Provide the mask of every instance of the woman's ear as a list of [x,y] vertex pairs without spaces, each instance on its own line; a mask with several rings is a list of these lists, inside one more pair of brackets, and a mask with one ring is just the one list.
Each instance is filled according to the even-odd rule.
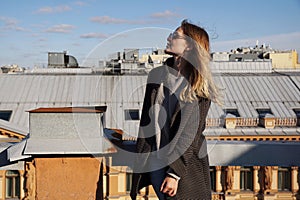
[[191,51],[192,49],[192,47],[188,47],[184,50],[187,51]]
[[185,50],[187,51],[191,51],[193,49],[192,45],[188,45]]

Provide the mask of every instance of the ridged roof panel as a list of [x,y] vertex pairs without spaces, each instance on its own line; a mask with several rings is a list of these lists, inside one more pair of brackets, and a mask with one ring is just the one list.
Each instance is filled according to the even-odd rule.
[[[107,106],[106,117],[106,124],[108,128],[125,128],[128,133],[133,132],[137,132],[138,126],[138,121],[126,121],[124,117],[124,109],[138,109],[140,115],[144,97],[144,92],[147,75],[139,75],[107,76],[91,74],[46,74],[42,75],[38,74],[0,74],[0,110],[13,110],[10,122],[12,126],[16,125],[24,128],[28,130],[29,123],[27,111],[42,107],[59,107],[82,106]],[[213,103],[208,114],[208,118],[219,119],[224,115],[224,110],[231,108],[237,109],[241,117],[246,118],[258,118],[257,108],[270,108],[276,118],[295,118],[294,108],[300,108],[300,74],[294,74],[290,75],[274,73],[267,73],[253,74],[245,73],[235,74],[214,74],[214,77],[224,91],[225,95],[225,104],[223,108]]]

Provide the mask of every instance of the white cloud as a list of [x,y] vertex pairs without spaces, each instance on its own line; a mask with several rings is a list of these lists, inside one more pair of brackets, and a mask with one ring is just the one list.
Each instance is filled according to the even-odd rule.
[[85,2],[81,1],[78,1],[74,2],[75,5],[80,6],[86,6],[88,4]]
[[5,25],[6,26],[16,26],[18,22],[17,20],[13,18],[5,17],[1,16],[0,18],[0,22],[1,20]]
[[168,10],[163,11],[165,12],[160,12],[154,13],[150,16],[153,18],[167,18],[180,17],[180,15],[176,13],[172,12]]
[[128,23],[129,21],[127,20],[114,18],[107,16],[95,16],[97,17],[93,17],[90,19],[92,22],[96,22],[102,24],[119,24]]
[[[161,19],[171,19],[180,17],[180,15],[175,13],[168,10],[167,10],[163,12],[154,13],[150,15],[150,17],[151,19],[130,20],[121,18],[116,18],[109,16],[97,16],[90,18],[90,21],[97,23],[104,24],[145,24],[162,23]],[[161,21],[158,21],[159,20]]]
[[265,37],[259,38],[258,41],[260,41],[262,43],[270,44],[272,48],[283,50],[288,50],[300,48],[300,32],[294,32],[290,33],[284,34],[273,35]]
[[1,28],[0,26],[0,30],[6,30],[21,31],[27,31],[26,29],[18,25],[19,23],[17,19],[13,18],[0,16],[0,22],[1,20],[4,24],[5,25]]
[[72,10],[72,8],[70,6],[66,5],[60,5],[58,6],[53,7],[47,6],[48,7],[43,7],[37,10],[35,13],[40,14],[48,14],[59,13],[66,12]]
[[91,32],[93,33],[88,33],[80,35],[80,38],[88,38],[86,39],[91,38],[105,38],[109,37],[105,34],[101,33],[97,33]]
[[289,50],[296,49],[299,53],[300,51],[300,32],[293,32],[291,33],[281,34],[265,36],[264,37],[252,38],[241,39],[237,40],[219,41],[216,42],[212,41],[212,51],[230,51],[231,49],[235,49],[241,47],[251,47],[255,46],[257,41],[258,41],[259,45],[265,44],[266,45],[270,45],[272,49],[281,50]]
[[67,24],[58,24],[60,25],[56,25],[49,28],[45,30],[45,32],[54,33],[70,33],[75,27],[75,26]]
[[81,46],[81,43],[72,43],[72,46],[78,47]]
[[115,18],[108,16],[97,16],[90,18],[90,21],[102,24],[144,24],[148,22],[141,20],[129,20],[117,18]]
[[13,29],[15,29],[15,31],[26,31],[28,30],[22,27],[17,26]]
[[49,40],[46,38],[39,38],[38,41],[41,42],[45,42]]

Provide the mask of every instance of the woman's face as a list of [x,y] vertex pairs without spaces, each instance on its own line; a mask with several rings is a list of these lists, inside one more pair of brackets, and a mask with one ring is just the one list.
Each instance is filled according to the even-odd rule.
[[182,55],[184,51],[188,48],[188,45],[186,39],[187,36],[184,35],[182,30],[183,29],[179,28],[172,33],[171,33],[167,39],[167,43],[165,51],[165,53],[173,55]]

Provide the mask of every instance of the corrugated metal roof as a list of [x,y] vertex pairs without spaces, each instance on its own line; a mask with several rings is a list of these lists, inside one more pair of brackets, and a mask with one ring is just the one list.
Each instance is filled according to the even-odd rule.
[[0,153],[7,149],[9,147],[13,145],[13,143],[5,142],[1,142],[0,145]]
[[300,152],[300,146],[299,142],[291,142],[287,143],[270,141],[272,142],[260,141],[217,141],[219,142],[212,141],[208,141],[207,144],[209,160],[211,166],[299,166],[300,162],[300,154],[291,152]]
[[26,161],[21,161],[10,163],[12,162],[8,162],[4,163],[6,162],[2,163],[0,160],[1,165],[0,166],[0,170],[24,170],[25,162]]
[[111,143],[104,138],[97,138],[99,139],[91,138],[75,138],[59,139],[61,138],[54,139],[32,138],[27,140],[27,144],[22,155],[26,156],[27,155],[43,155],[47,154],[48,155],[53,154],[51,155],[62,154],[99,154],[112,153],[116,152],[116,150]]
[[239,112],[241,117],[257,117],[257,113],[255,109],[260,108],[267,108],[271,109],[275,117],[283,118],[288,117],[295,117],[295,114],[292,109],[289,105],[297,105],[300,100],[300,93],[298,89],[294,86],[292,81],[290,81],[289,77],[285,76],[267,74],[259,75],[247,75],[245,74],[241,76],[228,75],[223,77],[226,89],[225,102],[225,107],[232,108],[237,108]]
[[[134,136],[137,135],[139,120],[125,120],[124,110],[129,109],[137,109],[141,112],[147,75],[141,75],[106,76],[91,74],[0,74],[0,110],[11,110],[13,111],[10,121],[1,123],[0,126],[8,125],[11,129],[19,131],[23,133],[27,133],[29,124],[29,116],[27,111],[42,107],[94,106],[99,105],[107,106],[107,110],[105,114],[105,126],[108,128],[122,129],[127,134]],[[289,76],[276,73],[263,73],[255,74],[251,73],[227,74],[214,74],[217,81],[221,87],[225,89],[225,106],[221,108],[213,103],[209,111],[208,118],[219,119],[224,115],[223,109],[236,108],[242,118],[258,118],[257,108],[270,108],[276,118],[296,118],[293,108],[300,108],[300,73]],[[236,62],[235,64],[225,63],[217,63],[221,69],[223,65],[234,68],[245,64]],[[265,67],[270,64],[266,62],[253,63],[252,68]]]
[[271,61],[260,61],[256,62],[212,62],[211,64],[211,68],[212,72],[217,73],[271,73],[272,71],[272,65]]
[[[15,123],[2,120],[0,120],[0,128],[2,128],[6,130],[12,131],[16,133],[22,134],[23,135],[27,135],[28,131],[25,127],[20,126],[20,125]],[[23,117],[25,118],[24,115]]]
[[298,127],[277,127],[274,129],[266,129],[262,127],[252,128],[245,128],[231,129],[227,129],[220,127],[210,127],[205,129],[204,134],[204,135],[209,136],[224,136],[239,135],[246,136],[250,135],[259,136],[267,136],[274,135],[272,136],[291,135],[300,135],[300,128]]
[[13,145],[9,148],[7,150],[7,157],[10,162],[12,162],[20,160],[31,157],[30,155],[25,155],[23,154],[24,150],[24,149],[26,145],[27,140],[25,139],[20,142]]
[[[293,81],[294,85],[289,86],[295,88],[300,89],[300,76],[298,75],[291,75],[291,80]],[[299,98],[298,100],[300,101]]]
[[[124,109],[141,109],[143,100],[146,76],[111,76],[89,75],[72,75],[68,74],[58,75],[49,74],[45,75],[32,74],[6,75],[0,75],[0,90],[1,94],[7,94],[0,96],[0,110],[12,110],[13,112],[9,124],[16,124],[28,131],[29,124],[27,111],[42,107],[53,107],[80,106],[107,105],[109,109],[106,114],[106,125],[109,127],[118,128],[126,126],[129,128],[124,119],[123,112]],[[127,132],[132,132],[137,131],[130,128]]]
[[19,143],[4,142],[0,142],[0,170],[24,170],[24,163],[23,161],[15,162],[10,160],[8,154],[8,149],[12,148],[14,145],[18,145]]
[[[212,141],[208,140],[207,143],[207,149],[209,160],[210,166],[280,166],[284,167],[299,166],[300,164],[300,154],[290,152],[300,152],[300,142],[287,142],[289,143],[278,141]],[[126,168],[125,170],[128,172],[134,172],[131,170],[136,157],[132,156],[126,156],[121,152],[112,155],[112,161],[114,166],[130,166],[131,169]],[[128,145],[134,146],[134,144],[130,144]]]

